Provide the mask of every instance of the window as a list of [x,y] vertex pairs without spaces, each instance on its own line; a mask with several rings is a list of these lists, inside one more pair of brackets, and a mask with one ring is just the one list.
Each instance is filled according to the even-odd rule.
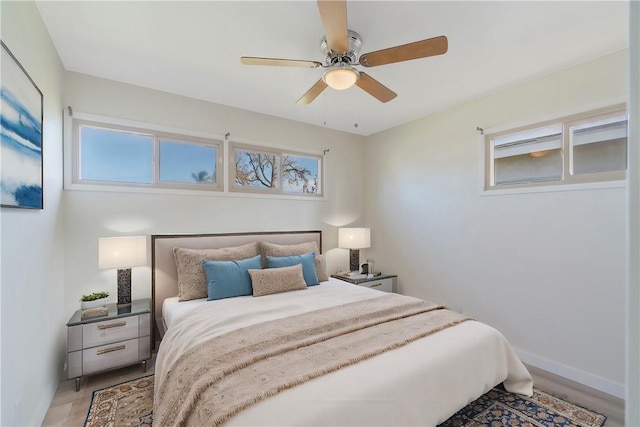
[[77,183],[98,185],[133,186],[206,190],[222,190],[221,175],[217,169],[222,157],[222,142],[184,135],[174,135],[158,131],[73,119],[75,157],[73,181]]
[[485,189],[510,188],[618,180],[624,179],[627,166],[627,117],[623,105],[618,107],[564,118],[559,120],[488,135],[486,137]]
[[198,144],[182,141],[159,139],[160,157],[159,168],[159,178],[161,182],[209,184],[217,184],[217,170],[218,147],[209,145]]
[[627,164],[627,129],[628,121],[626,116],[622,115],[595,120],[589,120],[579,123],[572,124],[569,128],[572,157],[571,170],[572,174],[579,175],[601,173],[626,170]]
[[214,139],[190,132],[84,113],[74,112],[68,108],[69,114],[65,114],[65,165],[64,184],[66,189],[137,192],[155,192],[164,193],[184,190],[213,192],[217,195],[223,195],[229,192],[278,196],[313,197],[323,197],[323,156],[319,153],[298,152],[294,150]]
[[523,132],[493,138],[494,168],[494,185],[501,185],[528,182],[550,181],[562,179],[562,126],[558,124]]
[[232,180],[231,191],[241,191],[310,196],[317,196],[322,195],[322,158],[318,155],[305,154],[233,144],[230,157]]
[[149,184],[153,183],[153,139],[152,135],[81,125],[79,129],[80,151],[79,180],[92,181]]

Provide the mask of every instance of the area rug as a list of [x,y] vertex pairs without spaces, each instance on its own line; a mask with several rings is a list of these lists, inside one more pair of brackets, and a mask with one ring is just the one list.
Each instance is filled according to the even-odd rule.
[[528,427],[549,426],[574,427],[600,427],[604,425],[607,417],[536,389],[532,397],[526,397],[504,391],[501,387],[496,387],[466,406],[439,426],[444,427],[456,427],[460,426],[473,427],[524,426]]
[[94,391],[92,397],[88,414],[85,421],[85,427],[124,426],[135,426],[152,427],[153,394],[154,384],[153,380],[154,375],[144,377]]
[[[458,412],[439,426],[444,427],[498,427],[502,426],[515,427],[602,427],[606,420],[605,416],[565,401],[536,389],[533,396],[529,398],[507,392],[498,387],[493,389]],[[151,427],[153,422],[153,374],[142,378],[94,391],[88,414],[85,423],[85,427],[128,426]]]

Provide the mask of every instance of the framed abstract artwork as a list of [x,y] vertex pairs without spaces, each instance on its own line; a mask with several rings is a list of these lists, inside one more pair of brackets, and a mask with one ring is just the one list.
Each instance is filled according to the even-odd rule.
[[36,209],[43,209],[43,95],[26,71],[4,43],[0,41],[2,49],[1,55],[0,120],[0,206],[5,207]]

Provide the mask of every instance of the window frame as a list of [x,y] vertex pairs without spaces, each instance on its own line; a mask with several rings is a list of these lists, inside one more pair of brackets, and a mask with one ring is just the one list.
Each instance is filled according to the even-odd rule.
[[[573,152],[571,142],[570,127],[595,120],[621,116],[626,116],[628,121],[628,114],[625,103],[612,106],[566,116],[556,119],[547,120],[494,132],[489,132],[484,135],[484,176],[483,191],[487,193],[514,190],[540,189],[573,185],[593,184],[626,180],[628,168],[628,158],[625,170],[580,174],[574,175],[572,171],[573,161]],[[520,133],[554,125],[559,123],[562,128],[562,142],[561,147],[562,165],[561,178],[557,180],[535,181],[518,183],[495,185],[495,164],[493,140],[502,136]]]
[[[74,115],[71,119],[72,154],[71,159],[72,163],[71,184],[75,186],[118,189],[160,189],[215,192],[220,192],[224,190],[224,172],[222,167],[224,163],[224,140],[191,135],[186,133],[164,131],[151,127],[122,124],[112,121],[80,117]],[[80,178],[81,164],[81,154],[80,131],[81,125],[120,132],[129,132],[151,136],[153,140],[152,159],[152,183],[136,183],[116,181],[101,181],[84,179]],[[214,184],[160,181],[160,140],[201,146],[212,147],[216,149],[216,183]]]
[[[577,177],[588,176],[590,179],[586,182],[603,181],[609,181],[623,179],[625,178],[629,163],[628,156],[628,145],[629,141],[628,134],[628,123],[629,117],[626,109],[619,111],[613,111],[587,117],[580,117],[566,122],[566,133],[565,137],[569,148],[569,158],[563,166],[567,168],[568,174],[573,177]],[[571,128],[578,125],[595,121],[613,118],[622,116],[625,116],[627,121],[627,156],[625,169],[617,171],[595,172],[590,173],[574,174],[574,153],[572,141]]]
[[[325,165],[324,158],[321,154],[287,149],[280,147],[276,147],[233,141],[229,141],[229,148],[228,175],[229,187],[229,193],[259,194],[289,197],[318,198],[323,199],[325,195],[324,171]],[[236,173],[237,171],[235,162],[236,158],[236,150],[240,150],[278,156],[278,160],[277,171],[278,175],[277,180],[278,184],[276,188],[260,187],[236,187]],[[301,193],[284,191],[283,186],[282,168],[283,158],[288,155],[317,159],[319,163],[318,172],[319,191],[316,193]]]

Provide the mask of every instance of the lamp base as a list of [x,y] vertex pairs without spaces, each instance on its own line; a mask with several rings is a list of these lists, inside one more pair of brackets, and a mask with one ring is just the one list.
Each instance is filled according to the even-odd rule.
[[350,271],[358,271],[359,273],[359,250],[357,249],[350,249],[349,255],[350,257]]
[[126,307],[131,305],[131,267],[126,269],[117,269],[117,290],[118,294],[117,305],[118,308],[122,307]]
[[126,304],[122,306],[117,305],[117,313],[118,315],[127,314],[131,313],[132,309],[132,305],[130,304]]

